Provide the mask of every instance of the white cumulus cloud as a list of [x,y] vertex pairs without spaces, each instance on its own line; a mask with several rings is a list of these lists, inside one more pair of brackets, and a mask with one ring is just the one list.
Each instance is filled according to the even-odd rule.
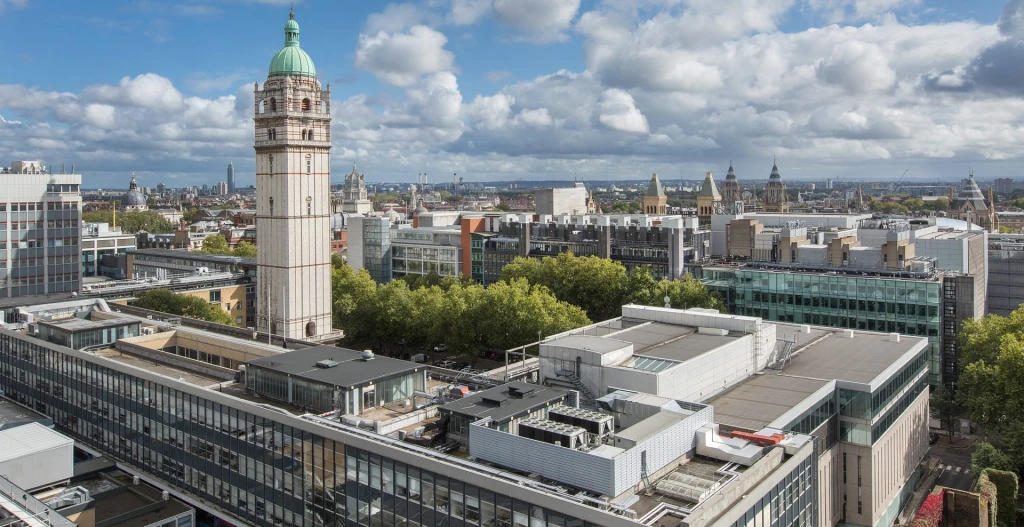
[[427,74],[452,70],[455,55],[444,48],[447,41],[445,35],[427,26],[418,25],[411,28],[406,32],[391,33],[380,31],[373,35],[360,35],[359,46],[355,53],[355,66],[371,73],[380,80],[389,84],[406,87],[414,84]]

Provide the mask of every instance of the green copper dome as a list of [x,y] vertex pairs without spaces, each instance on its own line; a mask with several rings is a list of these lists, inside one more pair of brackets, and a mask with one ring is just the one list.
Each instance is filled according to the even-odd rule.
[[307,53],[299,47],[299,25],[294,19],[294,14],[290,13],[289,19],[284,28],[285,34],[285,45],[272,59],[269,69],[269,75],[303,75],[316,76],[315,67],[312,60]]

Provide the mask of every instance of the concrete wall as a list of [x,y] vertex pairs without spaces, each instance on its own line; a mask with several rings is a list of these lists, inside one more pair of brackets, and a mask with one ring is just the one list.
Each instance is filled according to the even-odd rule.
[[696,430],[713,420],[713,408],[707,407],[682,419],[659,433],[639,442],[633,447],[610,458],[595,455],[491,429],[478,422],[470,425],[470,456],[524,472],[538,474],[563,483],[609,496],[617,496],[632,489],[640,483],[641,459],[646,451],[648,473],[653,473],[677,461],[696,447]]
[[876,524],[892,501],[897,498],[908,480],[928,451],[929,392],[925,389],[903,414],[870,449],[870,488],[863,491],[865,496],[869,496],[870,508],[866,505],[864,510],[871,513],[869,525]]
[[543,189],[535,191],[535,210],[538,215],[578,214],[586,212],[587,190],[582,187],[574,187],[570,188],[563,188]]

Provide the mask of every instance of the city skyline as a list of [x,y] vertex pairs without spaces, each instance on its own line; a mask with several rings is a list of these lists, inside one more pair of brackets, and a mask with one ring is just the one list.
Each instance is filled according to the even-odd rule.
[[[1019,104],[1023,0],[963,3],[948,1],[815,1],[644,3],[632,10],[623,2],[524,2],[455,0],[438,2],[338,6],[321,2],[297,2],[294,13],[303,26],[303,46],[317,59],[318,77],[334,91],[333,171],[342,174],[355,161],[372,181],[413,181],[424,171],[440,184],[456,173],[468,182],[499,180],[641,180],[656,171],[668,181],[699,180],[708,169],[721,178],[733,158],[740,180],[765,180],[773,153],[786,180],[835,178],[893,180],[909,168],[904,182],[962,179],[972,165],[980,178],[1017,177],[1024,105]],[[1,3],[0,16],[13,28],[7,55],[20,73],[0,88],[0,148],[12,159],[40,159],[52,166],[76,164],[87,188],[120,188],[133,171],[148,185],[189,186],[221,180],[226,163],[234,160],[238,187],[253,185],[251,104],[253,83],[264,78],[289,2],[79,5],[68,2],[46,10],[40,3],[21,0]],[[121,45],[138,53],[112,53],[116,60],[96,60]]]

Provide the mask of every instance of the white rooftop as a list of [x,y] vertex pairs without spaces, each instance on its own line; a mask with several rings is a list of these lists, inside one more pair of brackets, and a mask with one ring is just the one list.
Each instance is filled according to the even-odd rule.
[[38,423],[28,423],[23,425],[0,430],[0,463],[20,458],[37,453],[63,447],[74,443],[73,439]]

